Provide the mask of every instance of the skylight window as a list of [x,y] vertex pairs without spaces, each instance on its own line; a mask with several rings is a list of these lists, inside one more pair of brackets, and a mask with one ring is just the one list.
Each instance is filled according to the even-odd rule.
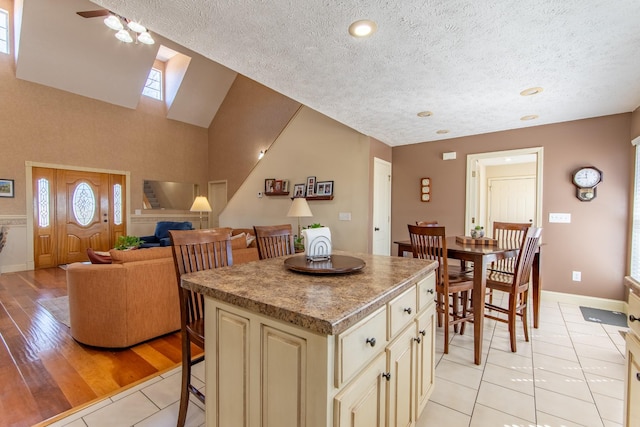
[[145,84],[142,94],[149,97],[159,100],[162,100],[162,72],[158,69],[152,68]]
[[8,29],[9,17],[7,10],[0,9],[0,52],[7,54],[9,53],[9,27]]

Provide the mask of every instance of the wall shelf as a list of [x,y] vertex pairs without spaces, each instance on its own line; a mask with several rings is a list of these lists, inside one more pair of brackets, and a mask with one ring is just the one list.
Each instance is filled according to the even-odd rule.
[[328,196],[313,196],[305,197],[308,201],[317,200],[333,200],[334,196],[332,195]]
[[286,192],[264,192],[264,195],[267,196],[286,196],[290,194],[288,191]]

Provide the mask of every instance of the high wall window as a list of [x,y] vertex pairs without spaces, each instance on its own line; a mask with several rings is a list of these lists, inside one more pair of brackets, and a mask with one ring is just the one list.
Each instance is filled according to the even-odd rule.
[[9,15],[6,10],[0,9],[0,53],[9,54]]
[[162,100],[162,72],[156,68],[152,68],[145,84],[142,94],[149,97],[159,100]]
[[640,146],[640,136],[633,141],[635,148],[635,170],[634,189],[633,212],[632,234],[631,238],[632,240],[631,255],[630,274],[635,280],[640,281]]

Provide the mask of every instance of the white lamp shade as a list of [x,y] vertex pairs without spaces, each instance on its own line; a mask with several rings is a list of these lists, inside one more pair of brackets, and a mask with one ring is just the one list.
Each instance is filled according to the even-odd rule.
[[142,25],[139,23],[135,21],[129,21],[127,25],[131,30],[136,32],[137,33],[142,33],[146,31],[146,28]]
[[144,32],[138,35],[138,40],[142,43],[150,45],[154,44],[155,42],[154,40],[148,32]]
[[122,29],[116,33],[115,37],[119,40],[125,43],[129,43],[133,42],[133,39],[130,34],[127,30]]
[[109,15],[108,17],[104,19],[104,21],[105,25],[112,29],[116,31],[122,30],[124,28],[122,23],[120,19],[113,15]]
[[308,204],[305,198],[299,197],[298,198],[294,198],[289,210],[287,214],[288,217],[311,217],[313,216]]
[[190,211],[195,212],[210,212],[213,210],[212,209],[206,197],[204,196],[197,196],[194,201],[190,209]]

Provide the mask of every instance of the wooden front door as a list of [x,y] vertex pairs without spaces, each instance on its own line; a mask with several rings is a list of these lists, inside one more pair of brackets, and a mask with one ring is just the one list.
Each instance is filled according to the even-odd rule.
[[33,168],[34,220],[34,261],[37,269],[87,260],[87,247],[98,251],[106,251],[113,247],[118,236],[125,234],[124,176],[104,173],[44,168]]

